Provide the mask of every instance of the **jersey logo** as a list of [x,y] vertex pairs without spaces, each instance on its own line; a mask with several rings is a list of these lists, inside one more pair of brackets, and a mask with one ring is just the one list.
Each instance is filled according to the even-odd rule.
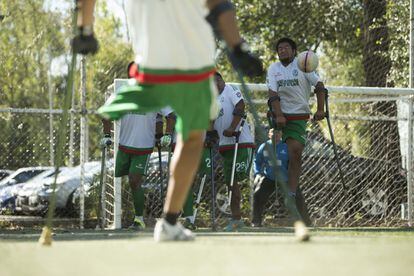
[[237,92],[236,95],[239,99],[241,97],[241,93],[239,92]]
[[295,68],[292,72],[293,76],[296,77],[298,76],[298,70],[296,69]]
[[281,80],[277,81],[278,86],[281,87],[288,87],[299,86],[299,80],[297,79],[289,79],[287,80]]
[[217,117],[217,119],[224,115],[224,110],[225,109],[221,108]]

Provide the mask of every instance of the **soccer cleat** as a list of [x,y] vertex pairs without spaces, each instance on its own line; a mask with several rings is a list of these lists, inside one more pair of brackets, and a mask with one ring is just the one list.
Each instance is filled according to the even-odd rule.
[[301,221],[297,221],[294,223],[295,235],[298,241],[303,242],[309,241],[310,239],[310,235],[308,230],[305,224]]
[[184,222],[183,221],[183,226],[188,229],[193,231],[197,229],[196,225],[189,220],[191,219],[186,218]]
[[224,229],[225,232],[232,232],[241,230],[245,225],[244,224],[242,220],[230,219],[228,224]]
[[254,228],[259,228],[263,227],[261,222],[252,222],[251,226]]
[[145,222],[141,219],[136,217],[131,225],[130,227],[129,225],[129,229],[138,231],[141,230],[145,229],[146,227]]
[[178,222],[174,225],[169,224],[165,219],[161,219],[157,221],[157,222],[154,229],[154,239],[156,242],[171,241],[191,241],[195,239],[195,235],[188,229],[185,228]]

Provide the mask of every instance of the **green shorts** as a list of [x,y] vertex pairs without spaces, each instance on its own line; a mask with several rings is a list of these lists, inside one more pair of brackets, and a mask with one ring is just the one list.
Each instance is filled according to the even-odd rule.
[[145,154],[139,155],[127,153],[120,150],[117,151],[115,166],[115,177],[119,177],[131,174],[136,174],[145,175],[147,168],[149,160],[150,154]]
[[190,131],[197,130],[204,130],[208,128],[210,119],[214,117],[217,112],[217,108],[213,108],[216,104],[216,91],[212,77],[210,77],[199,82],[181,82],[165,84],[145,84],[125,85],[102,106],[98,111],[105,119],[115,120],[119,119],[128,112],[145,112],[157,111],[164,107],[169,106],[176,112],[177,116],[176,130],[182,135],[185,141],[188,137]]
[[[253,152],[253,148],[239,148],[236,160],[235,173],[235,180],[241,181],[249,177],[249,173],[252,160]],[[220,153],[223,158],[224,179],[227,184],[230,184],[231,180],[232,169],[234,156],[234,150],[227,150]]]
[[198,173],[202,175],[206,174],[210,175],[211,173],[211,165],[210,152],[210,148],[204,148],[203,150],[201,159]]
[[288,138],[291,138],[299,142],[304,145],[306,144],[306,129],[307,121],[305,120],[291,120],[293,121],[288,121],[286,125],[282,130],[282,139],[285,143]]

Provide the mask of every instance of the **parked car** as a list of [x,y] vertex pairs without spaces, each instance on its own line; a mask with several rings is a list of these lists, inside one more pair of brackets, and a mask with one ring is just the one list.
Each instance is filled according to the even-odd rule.
[[40,166],[38,167],[29,167],[21,168],[17,170],[13,173],[0,181],[0,190],[1,188],[2,187],[9,186],[25,182],[29,180],[39,174],[51,168],[52,167]]
[[17,170],[8,176],[0,181],[0,213],[4,213],[7,211],[13,213],[15,210],[15,195],[17,190],[21,187],[28,181],[52,169],[52,167],[40,166],[38,167],[31,167],[21,168]]
[[[53,173],[45,178],[36,180],[26,184],[17,192],[16,199],[16,211],[26,214],[32,214],[43,215],[47,212],[51,195],[53,190],[52,186],[54,182],[55,174]],[[81,169],[79,165],[75,167],[61,167],[56,183],[56,206],[57,211],[61,212],[65,215],[73,215],[75,214],[73,198],[74,193],[80,185],[81,178],[80,177]],[[94,177],[100,173],[100,161],[85,162],[85,188],[88,189],[92,182]]]
[[0,169],[0,180],[1,180],[10,175],[15,171],[3,169]]

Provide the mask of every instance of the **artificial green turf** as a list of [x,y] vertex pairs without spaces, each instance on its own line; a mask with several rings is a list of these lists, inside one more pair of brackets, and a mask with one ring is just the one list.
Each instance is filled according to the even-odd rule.
[[196,242],[172,242],[160,244],[153,242],[151,232],[137,233],[126,231],[96,232],[92,231],[58,232],[52,247],[42,247],[37,244],[38,233],[0,232],[0,275],[72,275],[220,275],[365,275],[414,275],[414,232],[404,229],[316,229],[312,231],[312,241],[307,243],[297,243],[288,227],[260,232],[252,229],[238,233],[225,233],[199,232]]

